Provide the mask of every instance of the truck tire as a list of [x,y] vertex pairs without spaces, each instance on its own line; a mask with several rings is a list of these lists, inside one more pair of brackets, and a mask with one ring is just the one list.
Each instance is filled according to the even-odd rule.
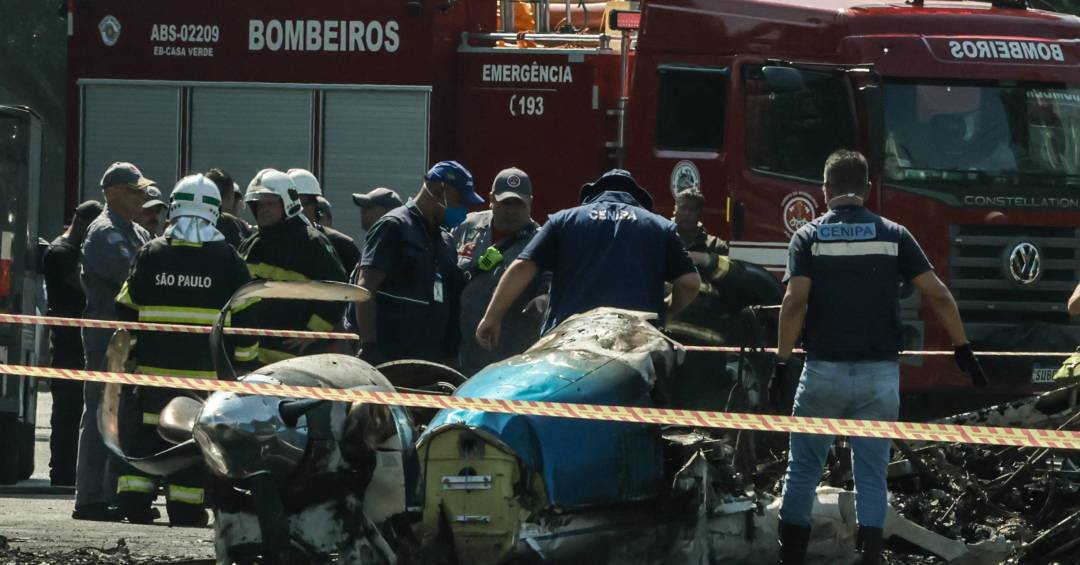
[[19,434],[16,415],[11,413],[2,413],[0,417],[0,485],[8,485],[16,483],[19,479],[20,470],[19,461]]

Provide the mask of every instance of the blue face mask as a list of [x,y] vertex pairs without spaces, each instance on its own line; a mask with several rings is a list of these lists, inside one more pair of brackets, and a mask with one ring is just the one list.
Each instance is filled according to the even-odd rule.
[[446,207],[443,223],[448,229],[452,229],[465,221],[467,214],[467,208],[463,206]]
[[[443,221],[443,225],[448,229],[452,229],[465,221],[467,214],[467,208],[463,206],[448,207],[446,201],[445,193],[442,199],[441,206],[445,211]],[[434,193],[433,195],[426,185],[422,189],[428,192],[428,194],[434,198]]]

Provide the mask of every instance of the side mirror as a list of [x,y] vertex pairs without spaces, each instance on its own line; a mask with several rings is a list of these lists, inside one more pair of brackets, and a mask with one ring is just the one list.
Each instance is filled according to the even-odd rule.
[[778,66],[763,66],[762,71],[766,84],[772,89],[777,91],[788,92],[803,90],[805,86],[802,73],[797,69],[792,67]]

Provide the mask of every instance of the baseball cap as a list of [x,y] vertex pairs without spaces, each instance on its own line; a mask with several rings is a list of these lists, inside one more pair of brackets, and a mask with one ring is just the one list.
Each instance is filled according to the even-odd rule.
[[491,194],[493,199],[499,203],[509,198],[517,198],[528,203],[532,195],[532,188],[531,181],[527,174],[519,168],[512,167],[500,171],[493,181]]
[[472,174],[462,165],[455,161],[441,161],[433,166],[425,175],[424,180],[443,182],[456,188],[463,198],[463,205],[479,205],[485,203],[484,199],[475,192]]
[[621,191],[629,194],[646,210],[653,211],[653,200],[649,192],[638,184],[627,170],[613,169],[604,173],[596,180],[581,187],[580,198],[583,203],[605,191]]
[[390,209],[396,208],[402,205],[400,197],[396,192],[388,188],[378,187],[366,193],[353,193],[352,198],[354,203],[361,208],[380,207]]
[[101,180],[101,188],[105,188],[118,185],[125,185],[133,189],[143,190],[155,182],[144,177],[139,169],[133,164],[126,162],[116,162],[109,166]]
[[157,206],[169,206],[162,199],[162,194],[157,186],[151,185],[146,188],[146,192],[148,199],[142,206],[144,208],[151,208]]
[[103,205],[99,202],[95,200],[88,200],[77,206],[75,210],[75,216],[87,222],[90,222],[100,215],[103,210]]

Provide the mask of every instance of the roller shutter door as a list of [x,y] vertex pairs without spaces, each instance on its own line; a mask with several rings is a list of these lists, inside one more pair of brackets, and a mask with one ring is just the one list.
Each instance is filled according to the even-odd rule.
[[335,228],[355,238],[362,237],[359,211],[352,202],[351,193],[366,192],[377,186],[384,186],[396,190],[404,199],[416,194],[428,165],[428,129],[430,89],[425,87],[375,87],[355,90],[326,90],[323,105],[323,142],[321,178],[324,194],[333,204]]
[[179,134],[179,88],[168,86],[149,86],[90,84],[83,87],[83,119],[81,163],[82,199],[102,199],[100,180],[107,167],[115,161],[128,161],[138,166],[144,175],[161,183],[163,189],[169,190],[177,177]]
[[194,87],[191,93],[191,148],[190,159],[192,171],[204,171],[212,167],[220,167],[230,173],[243,190],[258,171],[268,167],[284,170],[291,168],[310,168],[312,151],[312,91],[308,89],[284,89],[249,87],[222,88],[206,87]]

